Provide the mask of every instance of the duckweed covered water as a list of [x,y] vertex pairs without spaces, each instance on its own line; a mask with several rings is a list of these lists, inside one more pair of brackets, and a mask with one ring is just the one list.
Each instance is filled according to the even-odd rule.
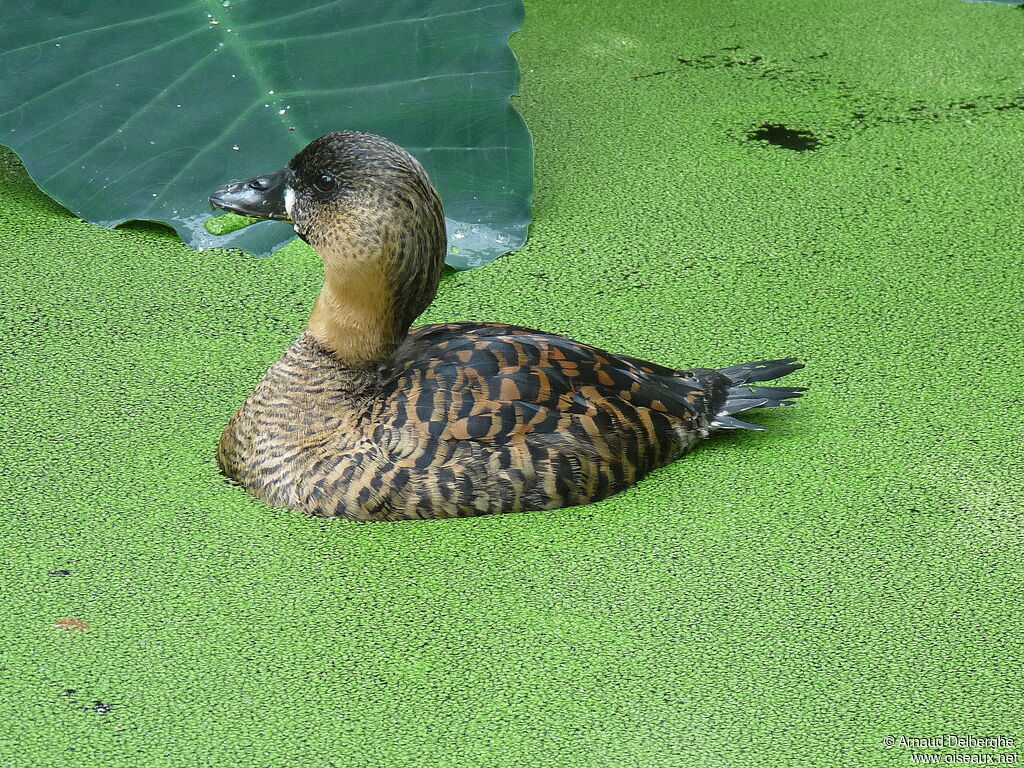
[[[1019,416],[1023,226],[1013,192],[1023,187],[1017,10],[993,5],[911,2],[855,5],[792,0],[770,5],[728,2],[709,15],[705,3],[534,3],[515,47],[524,71],[522,109],[537,140],[537,195],[528,247],[487,267],[449,276],[426,320],[507,320],[674,365],[723,365],[796,353],[808,364],[792,381],[813,388],[795,407],[755,417],[767,432],[724,436],[613,500],[580,509],[455,521],[366,525],[318,521],[264,507],[219,477],[213,451],[224,422],[303,326],[319,287],[318,258],[300,243],[262,262],[236,252],[185,250],[167,232],[141,224],[109,232],[79,222],[39,194],[8,154],[0,172],[0,399],[3,673],[8,711],[0,737],[3,765],[128,767],[285,766],[500,768],[546,766],[908,766],[913,751],[885,741],[943,734],[1021,738],[1024,427]],[[813,132],[822,145],[800,153],[749,136],[764,124]],[[58,630],[61,620],[80,620],[89,630]]]

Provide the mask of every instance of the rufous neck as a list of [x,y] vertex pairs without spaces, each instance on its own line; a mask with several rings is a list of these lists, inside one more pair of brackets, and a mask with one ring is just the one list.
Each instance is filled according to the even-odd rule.
[[325,258],[325,282],[311,313],[308,330],[312,337],[341,361],[354,368],[372,367],[389,359],[408,330],[408,325],[401,329],[396,321],[396,299],[394,287],[385,270],[385,264],[379,259],[343,258]]

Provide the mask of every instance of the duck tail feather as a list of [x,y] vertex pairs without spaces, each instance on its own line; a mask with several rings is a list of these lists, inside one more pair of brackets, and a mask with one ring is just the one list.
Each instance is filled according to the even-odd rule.
[[719,372],[727,377],[735,384],[742,384],[752,382],[771,381],[785,376],[797,370],[804,368],[804,364],[797,362],[795,357],[761,361],[742,364],[719,370]]
[[742,421],[731,416],[719,414],[709,425],[714,429],[744,429],[758,431],[764,431],[765,427]]
[[765,428],[734,418],[735,414],[759,408],[770,408],[794,405],[795,399],[801,397],[807,388],[799,387],[760,386],[755,382],[772,381],[805,367],[794,358],[785,358],[738,365],[716,371],[728,379],[730,383],[726,390],[724,399],[716,410],[710,426],[715,429],[742,429],[761,430]]

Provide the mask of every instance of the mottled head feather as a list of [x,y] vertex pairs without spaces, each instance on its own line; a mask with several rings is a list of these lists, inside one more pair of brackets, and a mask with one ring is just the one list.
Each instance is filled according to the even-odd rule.
[[345,359],[363,365],[385,361],[401,341],[413,320],[427,308],[437,292],[446,252],[446,236],[442,204],[424,168],[408,152],[384,138],[367,133],[345,132],[319,137],[290,161],[292,199],[290,212],[297,232],[318,251],[325,261],[325,287],[309,328],[319,341]]

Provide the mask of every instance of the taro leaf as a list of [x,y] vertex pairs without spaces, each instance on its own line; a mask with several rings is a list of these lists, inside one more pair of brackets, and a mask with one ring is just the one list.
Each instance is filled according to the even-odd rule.
[[109,228],[132,218],[169,223],[193,247],[231,246],[265,256],[294,236],[288,224],[267,221],[218,237],[206,231],[209,192],[223,183],[278,169],[311,139],[338,130],[363,130],[387,136],[416,155],[429,171],[445,202],[451,245],[448,262],[457,267],[477,266],[525,242],[532,180],[532,149],[528,130],[508,101],[518,86],[518,69],[507,40],[523,21],[522,0],[332,0],[132,0],[17,0],[5,4],[0,30],[0,141],[16,151],[41,189],[84,219]]

